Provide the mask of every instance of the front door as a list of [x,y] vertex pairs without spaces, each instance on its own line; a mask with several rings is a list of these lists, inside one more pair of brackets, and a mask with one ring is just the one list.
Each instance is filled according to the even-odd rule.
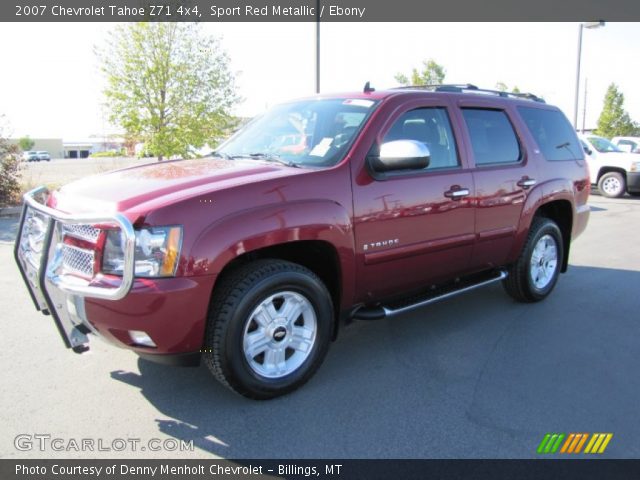
[[383,175],[378,175],[368,169],[366,164],[352,162],[353,172],[354,217],[358,275],[359,282],[357,286],[359,301],[373,301],[396,294],[419,289],[468,269],[474,241],[474,188],[472,176],[467,168],[457,140],[458,133],[450,120],[449,106],[446,100],[420,100],[397,108],[381,128],[371,152],[379,151],[380,144],[396,140],[415,140],[426,144],[431,153],[430,164],[425,169],[387,172]]

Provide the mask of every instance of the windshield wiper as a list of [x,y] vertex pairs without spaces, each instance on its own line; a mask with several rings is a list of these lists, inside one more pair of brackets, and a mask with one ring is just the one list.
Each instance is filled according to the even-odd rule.
[[234,158],[230,155],[219,151],[212,151],[209,155],[213,157],[216,157],[225,159],[230,160]]
[[283,159],[280,155],[271,153],[255,152],[257,153],[253,153],[242,155],[235,155],[230,158],[249,158],[274,162],[280,163],[287,166],[295,168],[300,168],[300,165],[292,161],[287,160]]

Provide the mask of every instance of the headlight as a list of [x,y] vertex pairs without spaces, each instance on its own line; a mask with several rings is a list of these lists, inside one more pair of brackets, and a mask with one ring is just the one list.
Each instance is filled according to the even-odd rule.
[[[134,261],[135,265],[134,271],[136,277],[162,277],[175,275],[179,259],[182,236],[182,227],[150,227],[135,231],[136,241]],[[102,264],[102,273],[122,275],[124,263],[124,236],[120,230],[109,230],[106,236]]]

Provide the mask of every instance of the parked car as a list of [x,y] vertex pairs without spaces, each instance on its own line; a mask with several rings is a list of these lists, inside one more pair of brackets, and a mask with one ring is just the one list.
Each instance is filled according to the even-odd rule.
[[46,151],[37,151],[36,153],[39,161],[50,161],[51,159],[50,154]]
[[615,145],[622,151],[630,153],[640,154],[640,137],[615,137],[610,141]]
[[571,243],[588,225],[590,183],[583,151],[569,122],[561,111],[534,96],[482,90],[471,85],[406,88],[375,92],[367,85],[363,92],[313,97],[280,105],[244,127],[216,150],[214,157],[149,164],[82,179],[49,193],[43,187],[27,193],[14,256],[37,309],[51,314],[66,345],[78,353],[88,349],[88,335],[95,334],[159,363],[197,364],[202,359],[217,379],[234,391],[254,399],[271,398],[295,390],[314,374],[343,325],[352,321],[388,318],[491,283],[502,282],[508,294],[520,302],[538,302],[552,293],[561,272],[567,271]]
[[33,162],[34,161],[39,161],[39,158],[37,152],[33,151],[24,151],[22,157],[23,161]]
[[638,155],[622,151],[614,144],[605,138],[594,135],[581,135],[580,140],[585,151],[590,173],[591,183],[597,186],[600,193],[607,197],[615,198],[622,197],[626,192],[634,196],[640,195],[640,159]]

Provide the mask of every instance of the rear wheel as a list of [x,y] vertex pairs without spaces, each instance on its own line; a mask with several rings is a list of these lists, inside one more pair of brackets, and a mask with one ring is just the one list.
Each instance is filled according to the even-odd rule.
[[209,314],[205,344],[204,361],[217,379],[236,392],[253,399],[268,399],[291,392],[303,384],[313,375],[324,359],[330,342],[333,313],[331,297],[321,280],[311,271],[297,264],[278,260],[260,260],[243,266],[223,278],[215,289]]
[[508,294],[518,301],[525,302],[535,302],[544,299],[553,289],[557,281],[564,256],[564,247],[561,232],[556,223],[546,217],[535,217],[531,225],[527,241],[517,261],[509,268],[509,275],[503,283]]
[[626,190],[626,185],[624,177],[620,172],[608,172],[601,176],[598,182],[598,189],[602,195],[611,198],[617,198],[623,196]]

